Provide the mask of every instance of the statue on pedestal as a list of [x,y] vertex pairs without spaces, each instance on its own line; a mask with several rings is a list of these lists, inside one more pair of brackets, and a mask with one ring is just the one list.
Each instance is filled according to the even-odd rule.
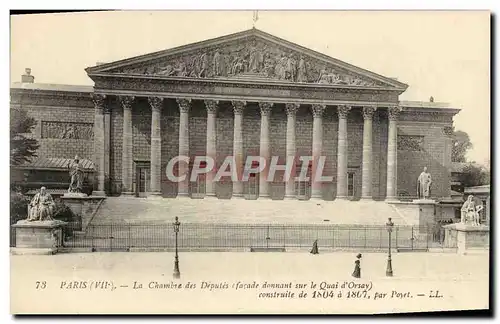
[[54,202],[50,194],[47,193],[45,187],[41,187],[40,192],[35,195],[29,204],[28,209],[28,216],[27,221],[37,221],[52,220]]
[[71,179],[70,185],[68,191],[70,193],[81,193],[82,191],[83,176],[84,176],[81,164],[78,156],[75,156],[74,161],[68,163],[69,172]]
[[475,202],[472,195],[469,195],[467,199],[464,203],[461,209],[461,223],[464,224],[469,224],[475,226],[479,226],[480,224],[480,216],[479,212],[483,209],[483,206],[481,205],[476,206]]
[[418,199],[429,199],[430,195],[430,188],[432,183],[432,179],[430,173],[427,172],[427,167],[424,167],[423,171],[419,176],[417,182],[417,191]]

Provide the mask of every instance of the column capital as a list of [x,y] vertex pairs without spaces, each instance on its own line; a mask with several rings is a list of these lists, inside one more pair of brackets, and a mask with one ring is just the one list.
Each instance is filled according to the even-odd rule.
[[326,105],[324,104],[312,104],[311,107],[312,113],[314,118],[321,118],[323,113],[326,108]]
[[271,113],[272,107],[274,104],[275,103],[267,102],[260,102],[258,103],[260,108],[261,114],[263,116],[269,116]]
[[243,111],[246,105],[246,101],[231,101],[233,107],[234,113],[235,115],[239,115],[243,114]]
[[287,103],[285,104],[286,112],[287,116],[294,116],[299,108],[300,106],[300,104],[298,103]]
[[363,109],[363,116],[365,120],[367,119],[371,120],[373,117],[375,110],[376,112],[377,106],[371,105],[368,106],[364,106]]
[[148,102],[152,109],[157,111],[161,110],[162,105],[163,101],[163,98],[161,97],[148,97]]
[[188,113],[190,108],[191,100],[192,99],[181,98],[177,98],[176,101],[179,107],[180,112],[183,113]]
[[105,108],[105,103],[106,95],[102,94],[91,94],[91,97],[95,107],[97,109],[101,112],[103,112]]
[[219,101],[217,100],[204,100],[204,103],[207,110],[207,113],[216,113],[218,106]]
[[136,97],[130,96],[119,96],[118,98],[121,104],[124,109],[130,109],[132,108],[132,104],[135,98]]
[[402,109],[400,106],[392,106],[388,107],[388,119],[391,120],[397,120],[398,116]]
[[338,115],[339,119],[342,118],[344,119],[347,118],[348,115],[350,110],[351,110],[351,106],[347,105],[338,105],[337,110]]

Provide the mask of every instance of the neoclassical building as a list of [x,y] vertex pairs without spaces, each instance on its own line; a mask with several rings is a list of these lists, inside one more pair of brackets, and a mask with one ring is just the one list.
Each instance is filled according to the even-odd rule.
[[[435,102],[402,102],[398,97],[409,87],[393,78],[385,77],[300,46],[256,29],[252,29],[221,37],[110,63],[98,64],[85,70],[95,87],[37,84],[27,72],[23,81],[11,87],[11,108],[26,109],[38,122],[34,135],[40,140],[40,158],[72,158],[75,154],[94,162],[96,177],[94,195],[122,195],[202,198],[212,196],[220,198],[325,199],[393,199],[403,196],[416,196],[416,178],[425,166],[433,177],[431,196],[448,197],[450,193],[451,154],[453,117],[460,110]],[[333,177],[332,181],[319,183],[284,181],[282,171],[269,183],[264,172],[245,181],[232,181],[229,177],[213,182],[214,169],[196,182],[172,182],[166,176],[165,168],[169,160],[179,155],[213,157],[218,168],[227,156],[236,156],[236,172],[240,173],[247,156],[260,156],[269,161],[271,156],[279,156],[279,164],[285,164],[287,156],[313,156],[313,162],[309,169],[313,174],[319,156],[325,156],[323,175]],[[189,175],[191,164],[179,164],[179,173]],[[301,162],[297,159],[295,172],[300,172]]]

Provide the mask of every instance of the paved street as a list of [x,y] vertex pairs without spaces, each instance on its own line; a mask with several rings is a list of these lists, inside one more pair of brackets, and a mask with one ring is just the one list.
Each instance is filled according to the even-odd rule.
[[[13,310],[48,311],[74,311],[142,313],[187,312],[322,312],[326,313],[414,311],[448,309],[471,309],[488,307],[488,253],[480,253],[463,256],[452,253],[393,253],[394,278],[385,277],[387,255],[383,253],[364,253],[361,261],[362,279],[351,278],[356,253],[323,253],[312,255],[306,252],[269,253],[201,252],[180,253],[181,282],[185,285],[189,282],[196,284],[197,289],[148,289],[150,283],[171,283],[174,257],[173,253],[116,253],[59,254],[52,256],[11,256],[12,287],[11,291]],[[309,287],[302,289],[277,289],[263,288],[262,283],[303,283],[309,285],[311,281],[333,283],[353,280],[358,283],[373,283],[371,293],[379,292],[388,294],[410,292],[412,298],[369,299],[347,299],[311,298],[314,290]],[[86,281],[91,280],[111,280],[118,289],[113,291],[100,291],[84,289],[61,289],[61,284],[67,285],[70,281]],[[259,297],[259,293],[294,292],[296,297],[303,290],[310,295],[306,298],[269,298]],[[231,286],[238,282],[249,283],[260,283],[260,288],[236,290]],[[35,289],[36,281],[46,281],[46,290]],[[132,289],[135,281],[144,285],[145,289]],[[214,289],[200,289],[203,281],[208,285],[213,284]],[[438,291],[442,298],[430,298],[431,291]],[[226,282],[229,289],[221,288]],[[418,292],[426,295],[417,298]]]

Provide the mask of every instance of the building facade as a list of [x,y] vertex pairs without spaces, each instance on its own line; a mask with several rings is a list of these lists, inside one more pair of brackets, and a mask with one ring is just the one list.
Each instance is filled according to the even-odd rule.
[[[37,84],[29,74],[11,88],[11,106],[15,109],[26,109],[38,122],[33,135],[40,141],[39,157],[71,158],[76,155],[94,162],[96,177],[94,194],[175,197],[191,197],[299,199],[395,199],[400,196],[416,196],[417,177],[425,166],[432,175],[433,181],[431,196],[447,198],[450,194],[450,178],[453,116],[460,111],[435,102],[401,102],[398,97],[408,88],[406,84],[359,68],[281,39],[256,29],[150,54],[87,68],[86,72],[95,83],[94,87]],[[245,181],[233,181],[228,177],[215,182],[211,179],[228,155],[236,158],[235,170],[240,174],[247,156],[261,156],[268,162],[272,156],[278,156],[280,165],[284,164],[288,156],[312,156],[313,160],[310,170],[314,174],[320,155],[325,157],[322,175],[333,177],[329,182],[296,182],[292,176],[286,183],[279,172],[272,182],[266,181],[264,172]],[[184,181],[176,184],[167,178],[165,168],[170,160],[178,155],[214,157],[216,168],[196,182]],[[179,173],[189,175],[191,164],[179,164]],[[296,161],[297,170],[303,166]]]

